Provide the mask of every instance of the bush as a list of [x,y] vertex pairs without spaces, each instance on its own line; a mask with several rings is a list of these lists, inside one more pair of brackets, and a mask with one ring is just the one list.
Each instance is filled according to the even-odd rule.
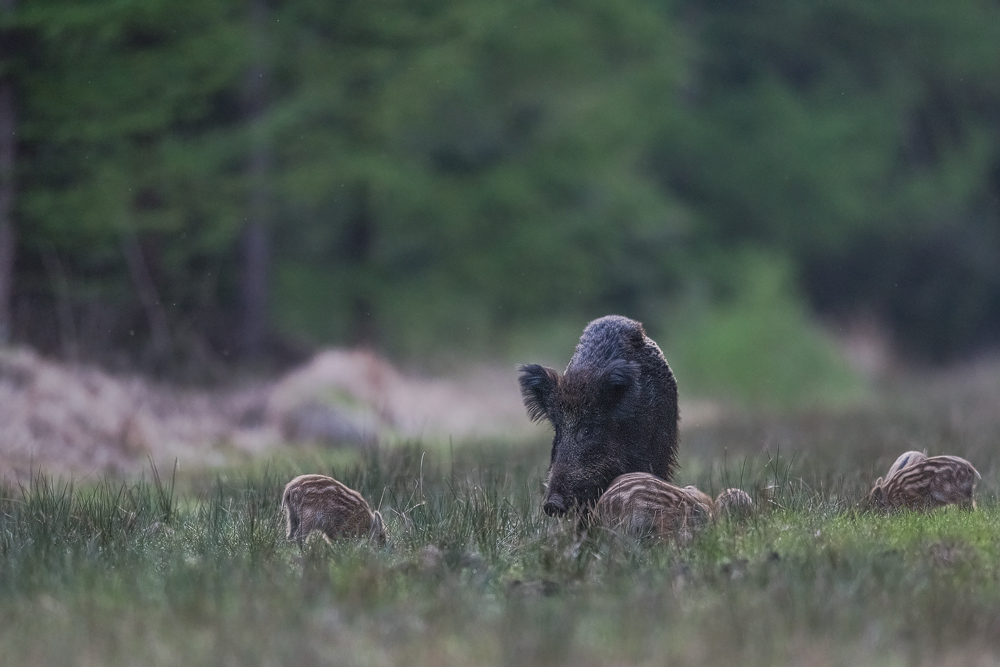
[[755,406],[800,407],[812,404],[849,401],[863,395],[864,381],[844,360],[830,336],[811,320],[803,301],[794,289],[789,262],[768,254],[749,253],[736,259],[742,266],[732,274],[738,276],[728,298],[720,300],[690,297],[675,310],[662,341],[662,346],[685,394],[722,396]]

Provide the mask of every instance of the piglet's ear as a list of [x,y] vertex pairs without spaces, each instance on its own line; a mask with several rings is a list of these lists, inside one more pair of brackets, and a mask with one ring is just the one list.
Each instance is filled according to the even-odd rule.
[[551,410],[552,400],[559,381],[559,375],[555,370],[536,364],[520,365],[519,383],[523,401],[530,419],[535,422],[547,418],[551,419]]
[[630,362],[623,359],[616,359],[609,363],[601,375],[600,384],[602,397],[606,402],[617,403],[627,393],[629,389],[637,383],[640,371],[639,365],[634,362]]

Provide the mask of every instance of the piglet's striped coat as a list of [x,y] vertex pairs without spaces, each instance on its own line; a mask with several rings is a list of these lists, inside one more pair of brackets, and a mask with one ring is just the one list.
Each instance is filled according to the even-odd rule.
[[742,490],[737,488],[729,488],[720,493],[714,502],[713,515],[717,518],[722,518],[727,517],[733,519],[741,519],[750,516],[754,510],[754,504],[752,499],[749,494]]
[[706,525],[712,518],[712,499],[694,487],[679,488],[649,473],[629,473],[617,477],[599,499],[594,509],[594,518],[597,523],[607,529],[636,536],[652,535],[665,538],[676,537],[682,540],[690,539],[694,532]]
[[281,506],[286,518],[288,539],[295,541],[301,546],[310,533],[315,530],[321,531],[328,541],[343,537],[367,537],[383,545],[388,537],[380,512],[372,511],[362,495],[333,478],[317,474],[307,474],[295,478],[286,485],[282,498]]
[[866,499],[866,507],[873,510],[890,511],[903,509],[922,510],[953,504],[969,509],[975,508],[973,493],[975,482],[982,477],[969,462],[959,457],[946,455],[929,457],[919,452],[908,452],[895,461],[886,478],[879,478]]

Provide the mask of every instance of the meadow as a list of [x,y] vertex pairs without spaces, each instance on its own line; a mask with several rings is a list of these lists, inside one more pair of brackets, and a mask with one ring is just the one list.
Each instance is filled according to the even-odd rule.
[[[860,405],[775,412],[751,407],[730,410],[713,422],[683,429],[680,481],[713,492],[736,485],[753,494],[761,510],[746,522],[716,522],[688,544],[637,541],[594,532],[581,537],[571,521],[551,520],[539,510],[549,443],[542,436],[531,442],[401,443],[353,453],[306,450],[235,469],[204,471],[148,469],[143,477],[70,480],[40,474],[0,485],[0,665],[716,665],[994,665],[1000,661],[1000,506],[997,501],[1000,374],[992,370],[945,377],[909,375]],[[860,512],[856,504],[899,453],[914,448],[966,456],[984,475],[977,489],[978,510],[880,516]],[[392,540],[383,549],[364,542],[309,540],[303,553],[285,540],[279,504],[282,485],[299,472],[327,472],[360,491],[384,516]]]

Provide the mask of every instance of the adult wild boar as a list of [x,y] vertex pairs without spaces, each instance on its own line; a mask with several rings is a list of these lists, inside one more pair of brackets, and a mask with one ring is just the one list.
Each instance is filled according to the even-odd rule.
[[632,472],[647,472],[669,481],[675,468],[678,443],[678,410],[676,381],[659,347],[646,335],[641,323],[621,316],[605,316],[588,324],[563,375],[552,369],[535,364],[521,366],[519,381],[524,404],[532,421],[548,420],[555,429],[544,509],[549,516],[562,515],[574,506],[587,510],[617,476]]

